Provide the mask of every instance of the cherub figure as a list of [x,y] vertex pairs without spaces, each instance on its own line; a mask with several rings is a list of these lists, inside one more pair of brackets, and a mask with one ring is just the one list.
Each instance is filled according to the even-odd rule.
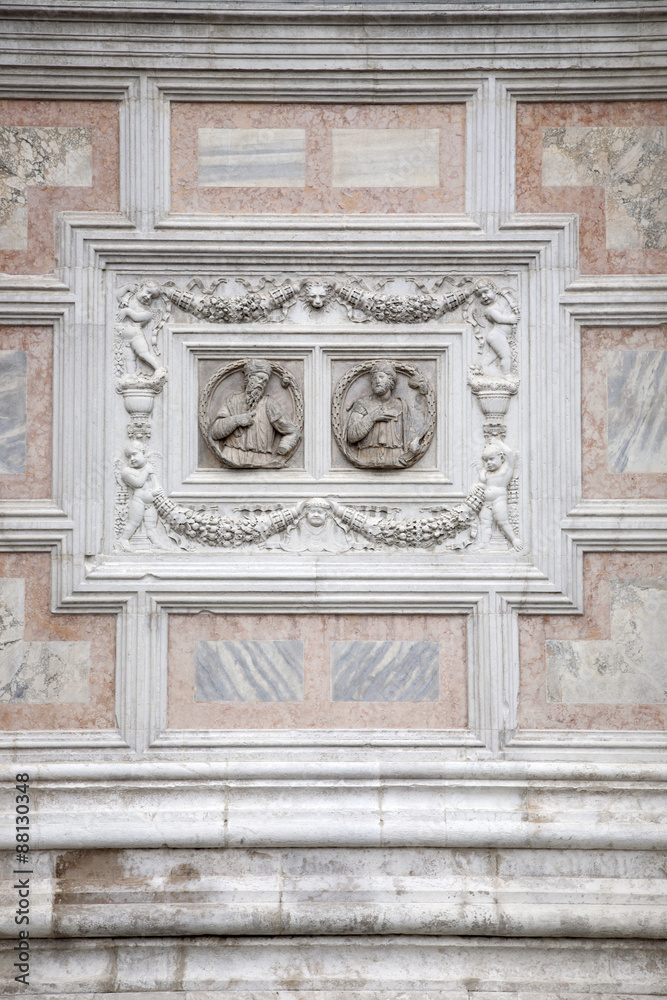
[[487,547],[490,541],[494,523],[495,523],[516,551],[523,549],[522,541],[515,535],[509,520],[507,489],[514,475],[516,460],[515,454],[501,439],[494,439],[487,444],[482,453],[483,468],[479,476],[480,483],[484,486],[484,505],[480,512],[480,547]]
[[[122,342],[123,356],[127,373],[135,374],[137,370],[137,359],[142,361],[155,372],[161,371],[161,367],[148,342],[146,335],[146,327],[155,317],[150,305],[153,299],[159,298],[161,292],[159,286],[153,282],[145,282],[135,290],[135,286],[131,284],[121,287],[116,294],[119,304],[117,316],[118,322],[116,328]],[[128,291],[132,293],[126,298]]]
[[133,441],[125,447],[126,464],[120,471],[120,478],[128,489],[129,499],[127,520],[118,542],[119,548],[127,552],[133,552],[130,539],[143,523],[148,538],[154,547],[162,548],[157,531],[157,512],[153,506],[154,490],[159,488],[152,466],[148,463],[145,449],[140,443]]
[[[511,351],[508,339],[519,318],[520,313],[518,305],[515,301],[511,301],[506,292],[500,293],[491,280],[482,279],[475,285],[474,293],[483,308],[472,308],[472,322],[478,329],[476,336],[480,343],[480,350],[488,349],[491,356],[490,363],[497,361],[503,375],[508,377],[511,373]],[[504,311],[501,296],[505,301],[505,305],[510,311]],[[483,367],[486,362],[482,359]]]

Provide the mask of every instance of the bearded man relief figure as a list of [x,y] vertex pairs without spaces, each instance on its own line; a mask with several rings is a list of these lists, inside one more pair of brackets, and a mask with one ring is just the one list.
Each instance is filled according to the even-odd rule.
[[286,459],[295,449],[300,437],[300,428],[282,409],[274,397],[267,391],[274,367],[267,359],[248,360],[243,366],[244,390],[226,396],[218,413],[209,426],[208,435],[213,442],[219,442],[218,453],[226,465],[236,468],[269,468],[283,465]]
[[[334,392],[332,408],[332,424],[336,441],[347,458],[359,467],[374,469],[400,469],[412,465],[424,455],[432,439],[435,425],[435,397],[433,388],[423,372],[411,365],[396,361],[379,359],[362,363],[349,370],[339,381]],[[371,394],[355,395],[355,384],[360,378],[370,382]],[[403,378],[400,394],[397,390],[399,375]],[[351,390],[352,398],[347,397]]]

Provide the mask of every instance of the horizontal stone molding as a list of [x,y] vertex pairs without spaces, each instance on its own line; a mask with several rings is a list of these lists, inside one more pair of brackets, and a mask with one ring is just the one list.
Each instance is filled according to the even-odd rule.
[[[483,937],[406,937],[387,935],[362,938],[346,937],[239,938],[227,937],[63,940],[39,943],[31,960],[30,989],[8,982],[5,995],[67,997],[87,993],[153,997],[157,1000],[218,1000],[269,1000],[301,997],[316,1000],[351,1000],[362,991],[365,1000],[400,1000],[425,1000],[552,1000],[556,997],[568,1000],[635,1000],[662,995],[667,975],[667,945],[666,941],[491,939]],[[0,960],[7,969],[13,941],[0,946]]]
[[[395,763],[297,762],[290,764],[219,764],[37,765],[31,771],[31,793],[36,806],[30,830],[33,849],[171,848],[403,847],[667,850],[667,783],[661,766],[634,769],[628,766],[488,764],[402,766]],[[4,765],[0,849],[13,849],[14,772]]]
[[[667,939],[667,882],[664,852],[640,851],[447,849],[396,848],[227,850],[77,850],[62,852],[35,852],[31,859],[31,938],[69,938],[200,935],[365,935],[372,934],[471,935]],[[14,936],[11,884],[14,877],[5,876],[4,907],[0,907],[0,935]],[[6,854],[6,872],[13,866]]]

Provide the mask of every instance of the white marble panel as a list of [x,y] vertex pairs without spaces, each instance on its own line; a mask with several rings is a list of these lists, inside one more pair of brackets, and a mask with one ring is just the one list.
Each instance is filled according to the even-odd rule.
[[67,127],[0,126],[0,158],[3,168],[0,172],[0,250],[24,250],[27,246],[27,227],[28,219],[27,188],[31,186],[50,187],[88,187],[92,185],[92,132],[91,128]]
[[19,350],[0,350],[0,473],[23,474],[26,470],[26,429],[27,407],[27,352]]
[[543,185],[548,186],[595,186],[605,188],[606,244],[608,249],[667,248],[667,155],[665,127],[655,126],[581,127],[583,126],[543,128]]
[[87,703],[89,696],[90,642],[54,641],[48,642],[24,641],[25,617],[25,581],[17,578],[0,579],[0,702],[30,704]]
[[195,647],[195,701],[260,702],[303,701],[303,643],[299,641],[230,641],[199,641]]
[[667,351],[607,351],[608,469],[614,473],[667,473]]
[[551,640],[546,642],[547,697],[550,702],[590,704],[646,704],[667,702],[667,580],[629,581],[613,580],[611,584],[611,638],[607,640],[591,640],[573,641]]
[[372,188],[393,187],[409,188],[418,187],[439,187],[439,129],[334,129],[332,136],[332,187]]
[[439,645],[435,642],[413,641],[339,641],[331,643],[331,685],[333,701],[396,702],[412,702],[437,701],[439,693]]
[[198,130],[199,142],[199,187],[305,187],[305,156],[306,150],[305,129],[262,128],[254,129],[222,128],[202,128]]

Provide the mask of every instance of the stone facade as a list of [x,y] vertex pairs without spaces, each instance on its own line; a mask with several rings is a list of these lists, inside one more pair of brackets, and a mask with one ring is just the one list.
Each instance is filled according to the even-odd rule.
[[562,3],[233,3],[6,3],[0,13],[4,79],[0,110],[0,709],[2,752],[1,995],[340,1000],[362,993],[371,1000],[612,1000],[667,995],[666,811],[667,433],[667,85],[663,0]]

